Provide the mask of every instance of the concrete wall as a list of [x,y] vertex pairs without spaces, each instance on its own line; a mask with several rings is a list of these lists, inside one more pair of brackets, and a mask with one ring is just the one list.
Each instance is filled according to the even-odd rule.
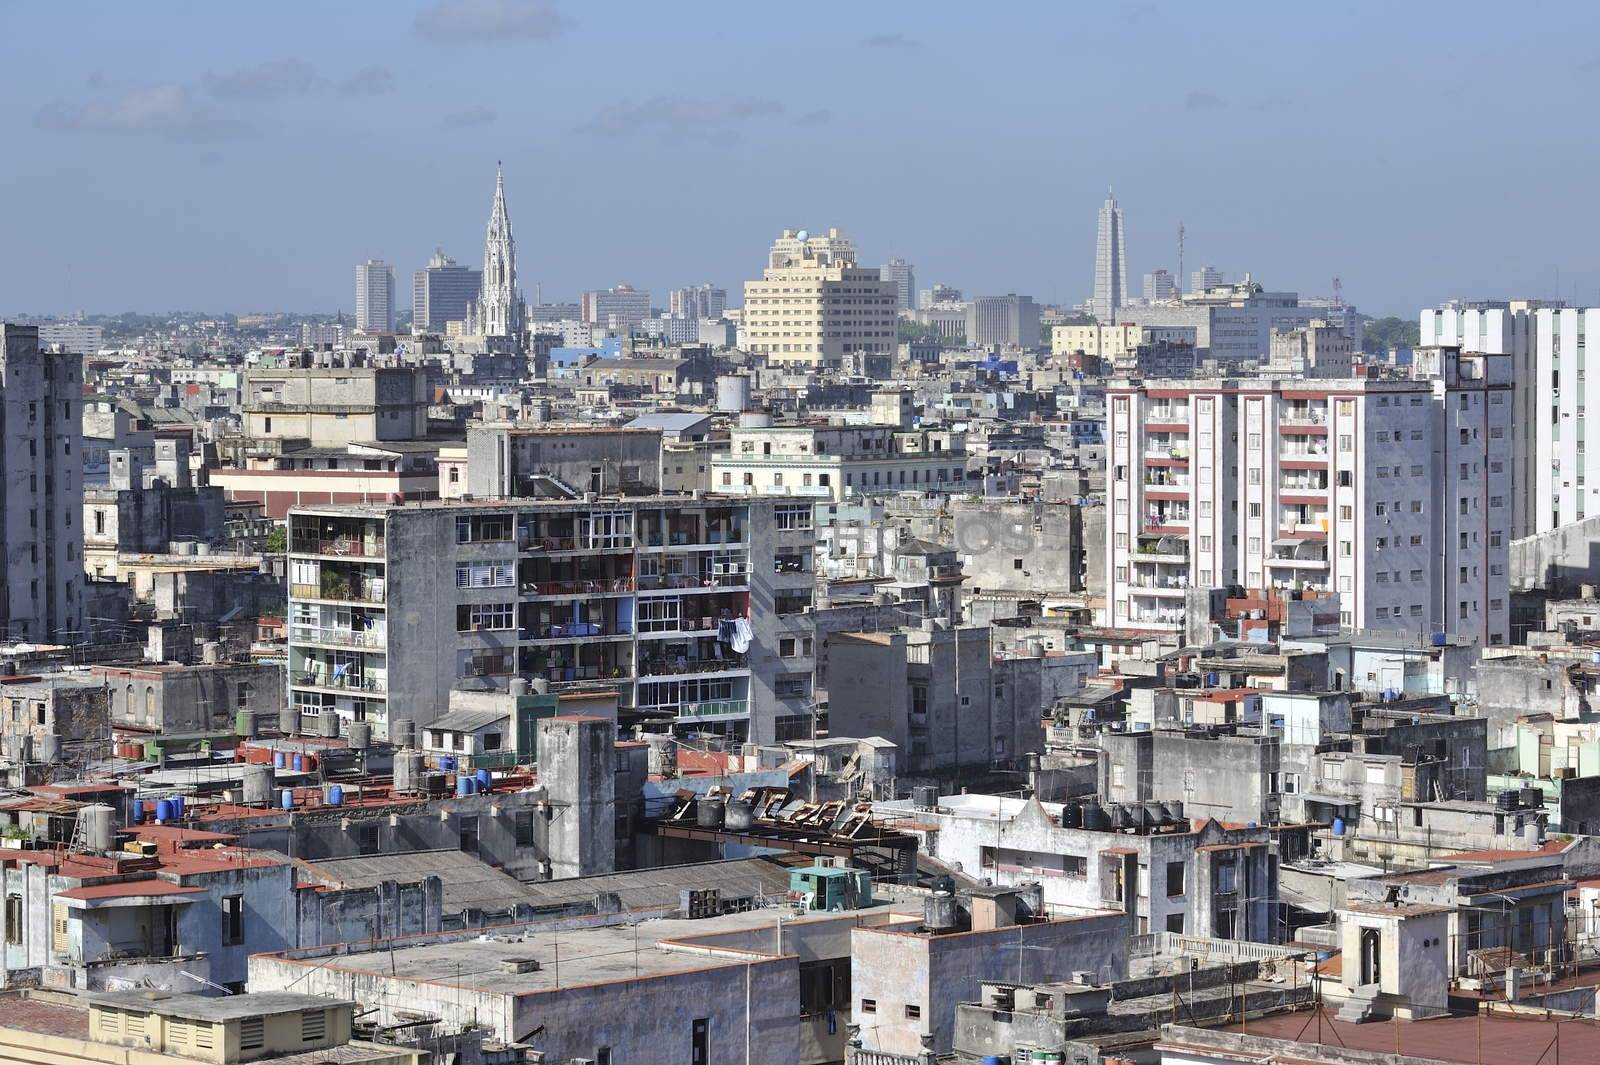
[[616,804],[615,787],[614,722],[598,717],[558,716],[537,722],[540,777],[547,790],[552,813],[548,828],[548,853],[552,879],[597,875],[615,871],[614,817]]

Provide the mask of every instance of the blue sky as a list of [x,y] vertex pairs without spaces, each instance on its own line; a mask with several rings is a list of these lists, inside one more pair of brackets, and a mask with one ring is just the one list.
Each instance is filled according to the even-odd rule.
[[708,280],[731,289],[760,268],[767,243],[782,227],[844,228],[868,264],[903,255],[916,265],[918,283],[1077,302],[1090,289],[1095,212],[1108,184],[1123,202],[1131,272],[1176,266],[1176,226],[1187,224],[1189,269],[1207,262],[1276,287],[1325,294],[1338,274],[1348,299],[1372,313],[1405,313],[1448,296],[1537,295],[1597,300],[1595,178],[1600,152],[1588,106],[1600,90],[1600,7],[1548,3],[1527,19],[1487,3],[1256,4],[848,2],[461,0],[235,3],[0,3],[0,144],[0,312],[337,309],[353,305],[352,265],[371,256],[394,262],[401,287],[437,244],[463,262],[478,263],[497,159],[503,159],[524,287],[554,299],[625,281],[654,290]]

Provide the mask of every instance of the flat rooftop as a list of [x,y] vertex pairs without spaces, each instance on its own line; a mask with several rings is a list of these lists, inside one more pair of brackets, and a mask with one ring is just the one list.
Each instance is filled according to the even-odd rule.
[[[1218,1030],[1296,1042],[1291,1055],[1301,1061],[1316,1061],[1315,1045],[1321,1044],[1336,1053],[1341,1049],[1367,1051],[1391,1061],[1397,1049],[1402,1056],[1478,1065],[1530,1065],[1549,1047],[1545,1061],[1554,1060],[1557,1026],[1544,1018],[1486,1014],[1482,1016],[1453,1016],[1417,1021],[1352,1024],[1335,1020],[1331,1010],[1325,1010],[1319,1021],[1313,1012],[1285,1013],[1250,1019],[1247,1024]],[[1560,1025],[1560,1059],[1564,1065],[1600,1065],[1600,1044],[1591,1025],[1570,1022]],[[1182,1044],[1186,1030],[1180,1027],[1166,1032],[1160,1042]]]
[[[811,914],[790,920],[780,920],[787,910],[766,908],[699,919],[665,919],[556,931],[537,924],[486,929],[478,935],[456,934],[399,942],[385,949],[329,956],[318,948],[260,956],[265,961],[395,980],[434,983],[490,995],[525,996],[571,988],[655,978],[738,965],[778,955],[777,930],[812,921],[891,922],[899,919],[921,921],[921,907],[885,904],[854,911]],[[713,955],[698,951],[675,951],[657,946],[665,941],[698,942],[721,934],[762,931],[767,948],[751,947],[743,952]],[[516,963],[538,962],[538,970],[513,972]]]

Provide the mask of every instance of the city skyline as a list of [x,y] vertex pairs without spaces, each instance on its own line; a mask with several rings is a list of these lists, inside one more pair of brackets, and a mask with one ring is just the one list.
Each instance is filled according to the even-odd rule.
[[[1571,117],[1596,71],[1580,45],[1561,55],[1531,27],[1506,26],[1495,47],[1465,43],[1462,64],[1538,54],[1537,73],[1510,91],[1452,87],[1416,62],[1415,43],[1431,30],[1426,11],[1383,11],[1392,34],[1375,38],[1356,26],[1258,25],[1239,39],[1202,12],[1137,8],[1077,13],[1031,5],[1037,31],[1020,39],[993,26],[961,27],[950,5],[882,6],[857,30],[816,42],[818,61],[852,75],[794,90],[764,71],[765,16],[731,5],[709,12],[730,36],[710,45],[650,6],[446,1],[394,9],[355,5],[331,13],[316,40],[290,32],[294,21],[248,10],[125,11],[108,5],[73,27],[76,62],[51,68],[27,41],[60,36],[59,12],[13,4],[0,11],[4,56],[19,88],[0,108],[10,144],[47,165],[13,170],[4,188],[30,211],[9,211],[0,236],[32,253],[0,270],[6,312],[68,313],[81,309],[349,310],[348,264],[380,257],[409,277],[436,247],[475,248],[482,223],[481,185],[497,157],[538,241],[520,266],[525,288],[558,299],[623,280],[656,293],[706,278],[728,288],[751,276],[770,233],[788,226],[845,226],[871,263],[901,257],[975,295],[1026,292],[1043,302],[1081,302],[1092,288],[1093,209],[1109,182],[1132,213],[1130,274],[1177,266],[1177,223],[1188,226],[1187,257],[1285,289],[1323,295],[1339,274],[1353,303],[1383,315],[1457,296],[1591,294],[1600,276],[1581,259],[1589,231],[1582,178],[1594,149],[1572,138],[1531,171],[1512,152],[1483,154],[1468,137],[1421,143],[1415,129],[1472,106],[1485,129],[1511,124],[1537,102],[1546,123]],[[934,169],[922,164],[920,124],[877,123],[850,103],[861,94],[910,80],[923,87],[926,113],[957,121],[990,116],[968,148]],[[1145,143],[1154,122],[1183,167],[1150,168],[1136,151],[1096,152],[1097,164],[1037,136],[1037,126],[1084,105],[1115,118],[1092,136]],[[1357,106],[1378,92],[1389,120],[1342,152],[1280,153],[1264,130]],[[1003,46],[1015,75],[997,114],[999,87],[925,74]],[[602,46],[617,75],[587,98],[560,93]],[[829,154],[856,160],[844,172],[770,167],[771,157]],[[666,47],[680,64],[678,87],[667,93],[642,76]],[[1466,219],[1490,242],[1483,256],[1452,255]],[[997,172],[987,155],[1021,145],[1020,164]],[[976,210],[1003,185],[1011,217]],[[1136,78],[1111,77],[1137,41]],[[1597,14],[1571,7],[1572,40]],[[1514,169],[1526,195],[1500,195]],[[1322,86],[1338,73],[1341,104]]]

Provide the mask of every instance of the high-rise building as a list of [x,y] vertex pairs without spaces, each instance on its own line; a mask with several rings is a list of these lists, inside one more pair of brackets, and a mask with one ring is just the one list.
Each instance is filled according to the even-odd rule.
[[37,327],[0,322],[0,472],[4,486],[0,502],[0,633],[6,641],[71,642],[83,639],[82,587],[83,583],[82,409],[83,383],[80,352],[42,353]]
[[1095,266],[1094,293],[1091,302],[1091,312],[1101,323],[1114,324],[1119,310],[1127,301],[1127,278],[1122,211],[1110,191],[1099,213]]
[[54,348],[81,354],[96,354],[103,345],[103,328],[98,325],[91,325],[75,321],[67,322],[38,322],[40,348],[48,350]]
[[393,331],[395,310],[395,287],[393,271],[384,260],[371,259],[355,267],[356,297],[356,330],[368,333],[386,333]]
[[895,283],[897,287],[897,310],[912,310],[915,292],[914,275],[914,266],[902,258],[894,258],[880,269],[881,278]]
[[1509,360],[1443,348],[1418,361],[1416,380],[1292,380],[1230,379],[1118,382],[1108,389],[1107,621],[1118,627],[1177,629],[1184,623],[1187,590],[1235,585],[1338,596],[1342,626],[1399,632],[1421,640],[1442,632],[1490,645],[1509,639]]
[[920,290],[918,294],[918,309],[925,310],[947,304],[956,304],[962,302],[962,290],[941,284],[935,284],[932,288]]
[[723,317],[727,304],[727,293],[725,289],[712,287],[710,283],[671,290],[669,302],[669,311],[672,316],[698,321],[708,319],[715,320]]
[[517,288],[515,243],[505,199],[502,174],[497,166],[496,187],[486,234],[485,254],[479,295],[473,306],[469,321],[469,333],[484,336],[520,338],[524,332],[525,304]]
[[1510,356],[1513,383],[1510,462],[1512,507],[1511,537],[1520,538],[1549,532],[1559,526],[1600,514],[1600,448],[1586,448],[1583,434],[1587,410],[1600,410],[1600,377],[1583,363],[1593,337],[1600,336],[1600,308],[1574,308],[1548,301],[1501,301],[1452,305],[1420,312],[1420,342],[1422,346],[1459,345],[1465,350]]
[[415,272],[413,279],[413,333],[442,332],[449,321],[465,321],[469,315],[471,306],[480,296],[482,271],[460,265],[437,249],[425,269]]
[[1164,268],[1159,268],[1144,275],[1143,286],[1144,299],[1148,302],[1167,302],[1177,299],[1178,289],[1172,274]]
[[451,689],[508,690],[514,679],[545,681],[555,693],[613,689],[631,711],[670,731],[724,734],[731,741],[768,743],[811,718],[811,643],[780,649],[779,627],[798,624],[813,603],[813,502],[797,501],[631,497],[557,501],[524,499],[396,506],[305,506],[289,511],[289,697],[300,713],[369,721],[380,738],[401,718],[425,725],[448,706]]
[[[1158,327],[1190,326],[1196,330],[1196,345],[1202,355],[1226,365],[1264,360],[1271,352],[1273,330],[1300,328],[1315,320],[1330,320],[1332,316],[1324,306],[1310,306],[1294,292],[1266,290],[1247,276],[1243,282],[1214,286],[1206,292],[1191,292],[1172,302],[1127,306],[1119,313],[1120,324],[1130,323]],[[1340,314],[1347,327],[1359,330],[1360,319],[1353,306],[1343,305]],[[1359,335],[1352,341],[1359,346]]]
[[772,245],[762,279],[745,282],[743,317],[745,344],[752,353],[765,356],[770,363],[836,368],[848,353],[893,353],[897,346],[897,285],[882,278],[879,269],[856,266],[854,245],[835,227],[825,236],[812,236],[805,230],[785,230]]
[[1190,281],[1190,292],[1196,294],[1202,294],[1210,289],[1224,284],[1224,277],[1222,271],[1211,265],[1204,265],[1191,272]]
[[630,332],[651,314],[650,297],[648,291],[637,290],[626,283],[604,290],[594,290],[581,294],[581,318],[591,325],[621,334]]
[[1030,297],[1009,294],[1004,296],[976,298],[968,305],[966,316],[966,338],[968,343],[980,347],[1033,347],[1041,345],[1039,308]]

